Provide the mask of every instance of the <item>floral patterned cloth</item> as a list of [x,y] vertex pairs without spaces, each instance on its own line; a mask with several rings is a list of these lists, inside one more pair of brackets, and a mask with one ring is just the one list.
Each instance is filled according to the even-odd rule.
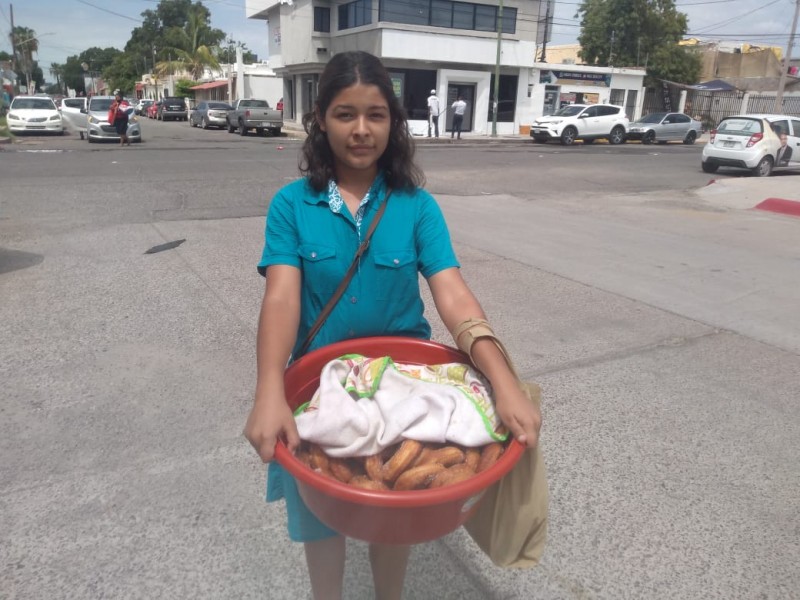
[[319,388],[310,401],[299,410],[296,419],[301,438],[319,444],[331,456],[360,456],[373,454],[404,439],[441,443],[447,442],[468,446],[479,446],[498,440],[505,440],[508,434],[496,413],[489,385],[479,373],[466,364],[415,365],[396,363],[389,357],[370,358],[359,355],[346,355],[328,363],[322,370]]

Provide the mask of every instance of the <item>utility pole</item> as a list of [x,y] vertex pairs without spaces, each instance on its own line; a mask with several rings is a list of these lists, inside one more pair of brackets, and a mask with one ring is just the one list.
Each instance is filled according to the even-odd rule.
[[608,66],[613,66],[613,49],[615,37],[615,32],[616,31],[612,30],[611,35],[610,46],[608,62]]
[[[17,52],[14,21],[13,6],[10,3],[10,17],[11,33],[12,55],[12,71],[17,72],[18,65],[17,58]],[[18,86],[14,91],[15,94],[18,89]]]
[[546,57],[546,47],[548,39],[548,31],[550,19],[551,0],[547,0],[545,15],[545,20],[543,36],[542,50],[540,58],[540,62],[547,62]]
[[493,95],[492,128],[491,137],[497,137],[497,121],[498,101],[499,87],[500,67],[501,55],[502,33],[503,0],[499,0],[499,6],[497,16],[497,44],[496,53],[495,76]]
[[791,57],[798,20],[798,16],[800,13],[800,0],[796,0],[795,5],[795,10],[790,35],[782,65],[782,69],[779,81],[778,90],[776,95],[774,112],[778,114],[782,113],[782,103],[785,87],[787,74]]

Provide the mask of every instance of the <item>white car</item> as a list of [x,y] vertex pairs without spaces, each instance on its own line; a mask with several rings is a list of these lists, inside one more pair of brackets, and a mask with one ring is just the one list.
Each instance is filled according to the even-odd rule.
[[13,133],[38,132],[47,132],[63,135],[63,123],[61,114],[51,98],[39,96],[17,96],[11,102],[7,116],[7,127]]
[[63,98],[61,104],[61,113],[65,128],[72,133],[78,133],[83,141],[85,136],[85,132],[87,125],[87,97],[76,97],[74,98]]
[[530,135],[535,142],[544,143],[552,139],[559,139],[563,145],[571,145],[578,139],[582,139],[584,143],[589,144],[600,138],[605,138],[612,144],[620,144],[625,142],[629,124],[629,120],[623,108],[615,105],[601,104],[588,105],[582,104],[566,105],[552,115],[536,118],[530,129]]
[[738,115],[724,118],[715,129],[711,131],[709,141],[703,149],[701,167],[705,173],[715,173],[721,167],[730,167],[750,170],[754,175],[763,177],[772,174],[781,145],[781,139],[768,119],[758,115]]

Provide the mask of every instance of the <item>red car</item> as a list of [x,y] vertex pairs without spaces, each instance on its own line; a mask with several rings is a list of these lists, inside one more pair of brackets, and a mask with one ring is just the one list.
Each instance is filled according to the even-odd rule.
[[147,117],[151,119],[155,119],[157,116],[158,108],[161,103],[160,101],[156,102],[147,107]]

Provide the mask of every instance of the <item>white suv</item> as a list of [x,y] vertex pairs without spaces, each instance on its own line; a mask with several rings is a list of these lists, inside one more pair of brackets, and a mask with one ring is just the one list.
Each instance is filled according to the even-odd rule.
[[559,139],[563,145],[572,145],[578,138],[588,144],[599,138],[606,138],[612,144],[620,144],[625,142],[629,121],[622,107],[604,104],[585,105],[581,104],[574,104],[563,107],[553,115],[541,117],[535,120],[530,130],[530,134],[534,141],[542,143],[552,139]]

